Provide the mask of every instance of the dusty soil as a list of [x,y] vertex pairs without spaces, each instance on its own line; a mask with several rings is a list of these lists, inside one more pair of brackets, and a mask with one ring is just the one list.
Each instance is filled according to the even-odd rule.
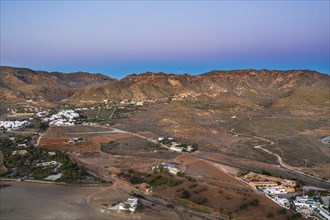
[[22,183],[18,183],[10,183],[12,186],[0,189],[1,195],[0,202],[1,200],[1,219],[18,219],[16,220],[25,219],[107,219],[115,217],[110,214],[103,214],[98,210],[88,204],[87,201],[88,197],[99,191],[104,190],[103,188],[92,188],[68,187],[42,184]]
[[[234,177],[224,171],[222,167],[216,167],[211,163],[184,155],[177,158],[178,161],[182,161],[183,165],[187,167],[185,174],[197,180],[197,182],[188,181],[175,187],[168,187],[158,193],[165,197],[180,197],[183,190],[189,191],[191,196],[187,199],[195,203],[199,200],[206,198],[207,202],[202,205],[212,208],[213,211],[218,212],[220,216],[227,217],[230,215],[236,219],[255,219],[257,215],[259,219],[266,219],[270,212],[276,216],[276,219],[285,219],[286,217],[278,214],[278,212],[281,208],[263,195],[253,190],[248,186],[244,184]],[[246,209],[241,209],[240,206],[245,203],[248,203],[255,199],[259,199],[260,204],[256,206],[250,206]]]
[[[328,164],[330,158],[329,147],[320,142],[320,138],[329,135],[329,118],[322,114],[313,114],[314,109],[302,109],[299,111],[307,114],[295,114],[286,109],[246,108],[237,106],[232,108],[226,108],[225,104],[218,103],[217,105],[194,104],[182,102],[173,102],[168,104],[152,104],[146,111],[136,112],[131,118],[116,120],[113,121],[118,127],[128,131],[137,132],[141,131],[154,133],[155,137],[160,136],[172,136],[183,142],[199,144],[201,150],[205,152],[222,153],[232,156],[271,164],[278,165],[277,158],[253,147],[253,146],[270,144],[266,142],[252,137],[256,136],[269,139],[274,141],[275,145],[270,147],[274,148],[274,153],[280,153],[284,161],[291,166],[298,167],[303,167],[306,159],[315,166]],[[254,168],[259,168],[257,163]],[[321,175],[325,172],[322,172],[316,175]],[[237,136],[237,133],[244,135]]]
[[124,191],[114,187],[72,187],[43,184],[25,183],[11,182],[11,186],[0,189],[1,195],[0,202],[1,219],[50,219],[61,219],[65,220],[80,219],[96,219],[94,220],[104,219],[178,219],[177,215],[170,209],[159,206],[153,206],[147,203],[143,205],[148,207],[141,213],[137,213],[133,215],[123,212],[111,211],[107,208],[113,203],[126,200],[130,195]]

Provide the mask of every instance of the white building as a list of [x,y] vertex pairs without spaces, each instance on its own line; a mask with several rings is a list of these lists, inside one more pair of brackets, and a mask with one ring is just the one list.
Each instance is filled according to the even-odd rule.
[[138,204],[138,198],[128,198],[126,202],[122,202],[118,204],[118,210],[128,210],[132,212],[135,212],[136,208]]
[[26,148],[28,146],[25,144],[18,144],[17,147],[21,148],[22,147]]
[[277,198],[277,196],[272,199],[272,200],[279,204],[281,206],[286,208],[290,208],[290,204],[289,200],[283,197],[278,196]]
[[318,203],[312,199],[311,199],[307,196],[302,196],[304,197],[299,196],[298,195],[294,201],[293,202],[294,204],[297,208],[302,207],[312,207],[317,206]]
[[270,187],[263,189],[264,192],[269,195],[281,194],[285,194],[287,193],[285,189],[280,186],[273,186],[275,187]]
[[328,211],[322,207],[320,206],[316,207],[315,207],[312,209],[313,213],[322,219],[326,220],[330,220],[330,215],[329,211]]
[[178,147],[172,145],[170,148],[170,150],[172,150],[178,152],[182,152],[182,148]]
[[[161,166],[163,166],[164,169],[168,170],[168,172],[172,174],[177,175],[178,171],[179,172],[181,171],[177,168],[176,168],[174,164],[172,164],[163,162],[162,161]],[[161,165],[156,165],[158,166],[153,166],[152,169],[153,170],[159,171],[159,166]]]
[[38,167],[43,166],[41,167],[54,166],[61,166],[62,164],[56,161],[51,161],[47,162],[37,163],[36,166]]
[[[297,211],[307,216],[311,215],[312,213],[317,216],[321,219],[328,220],[330,220],[330,213],[325,209],[323,207],[320,203],[312,199],[307,196],[302,196],[304,197],[296,197],[296,198],[293,202],[297,209]],[[306,210],[308,214],[306,215]]]
[[20,150],[16,151],[12,151],[12,155],[16,155],[17,154],[21,156],[23,156],[27,154],[28,153],[27,150]]
[[60,174],[50,175],[43,179],[47,180],[54,181],[55,181],[61,178],[62,177],[62,173],[58,173]]

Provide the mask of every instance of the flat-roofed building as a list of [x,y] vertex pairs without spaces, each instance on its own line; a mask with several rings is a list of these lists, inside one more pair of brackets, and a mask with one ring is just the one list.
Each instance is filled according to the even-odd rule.
[[248,182],[248,186],[249,185],[253,187],[272,187],[277,186],[279,185],[275,182]]

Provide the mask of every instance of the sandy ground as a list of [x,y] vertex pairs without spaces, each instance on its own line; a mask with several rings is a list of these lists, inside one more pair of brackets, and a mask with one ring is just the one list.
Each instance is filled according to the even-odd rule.
[[130,214],[122,212],[110,211],[107,207],[111,207],[111,204],[126,200],[130,196],[127,192],[116,187],[72,187],[42,184],[15,182],[10,182],[11,186],[0,189],[1,196],[0,203],[0,220],[19,220],[58,219],[62,220],[85,219],[91,220],[114,219],[178,219],[176,213],[169,209],[156,205],[149,204],[148,202],[142,202],[146,209],[141,213]]
[[[233,168],[228,168],[227,166],[217,165],[211,162],[197,159],[187,155],[182,155],[177,158],[177,160],[183,163],[186,167],[185,174],[198,180],[197,182],[187,182],[171,188],[168,188],[161,192],[162,196],[180,196],[183,189],[190,191],[191,196],[188,200],[195,202],[199,199],[206,198],[207,202],[203,205],[211,208],[221,216],[225,218],[231,215],[236,219],[256,219],[256,215],[260,219],[267,219],[267,215],[271,213],[275,214],[276,219],[284,219],[287,217],[283,215],[278,215],[278,210],[282,208],[257,191],[246,185],[233,176],[231,174],[237,172],[237,170]],[[242,204],[249,202],[257,198],[261,203],[257,206],[251,206],[246,209],[239,209]]]
[[11,183],[11,186],[0,189],[1,195],[0,201],[1,219],[14,219],[18,220],[23,219],[110,219],[115,217],[110,214],[102,214],[96,209],[87,204],[88,197],[103,189],[101,188],[68,187],[52,185],[24,183],[14,182],[16,183]]

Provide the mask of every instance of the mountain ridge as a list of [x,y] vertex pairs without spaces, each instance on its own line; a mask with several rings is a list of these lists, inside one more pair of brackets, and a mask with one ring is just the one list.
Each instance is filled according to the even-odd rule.
[[32,99],[52,101],[59,101],[72,95],[75,90],[90,85],[102,84],[117,80],[101,74],[92,74],[85,72],[64,73],[58,72],[36,71],[26,68],[19,68],[4,66],[0,66],[0,99],[3,101],[14,102],[19,101],[23,101],[27,99]]
[[[151,72],[147,72],[139,74],[131,74],[119,80],[100,74],[92,74],[85,72],[63,73],[57,72],[35,71],[25,68],[17,68],[0,66],[0,88],[1,92],[0,99],[6,101],[14,100],[17,96],[19,100],[30,99],[45,99],[48,101],[66,101],[76,104],[101,102],[105,99],[111,100],[134,99],[146,100],[150,99],[155,100],[164,99],[193,101],[210,102],[219,102],[226,101],[225,96],[229,101],[234,100],[239,102],[250,103],[249,106],[255,106],[267,107],[275,103],[280,99],[288,97],[293,94],[301,98],[302,94],[313,93],[314,88],[322,94],[321,102],[324,102],[324,95],[329,92],[330,76],[315,71],[307,70],[290,70],[284,71],[263,69],[259,70],[254,69],[222,71],[218,70],[213,70],[199,75],[181,74],[169,74],[162,72],[155,73]],[[313,94],[314,97],[319,95]]]

